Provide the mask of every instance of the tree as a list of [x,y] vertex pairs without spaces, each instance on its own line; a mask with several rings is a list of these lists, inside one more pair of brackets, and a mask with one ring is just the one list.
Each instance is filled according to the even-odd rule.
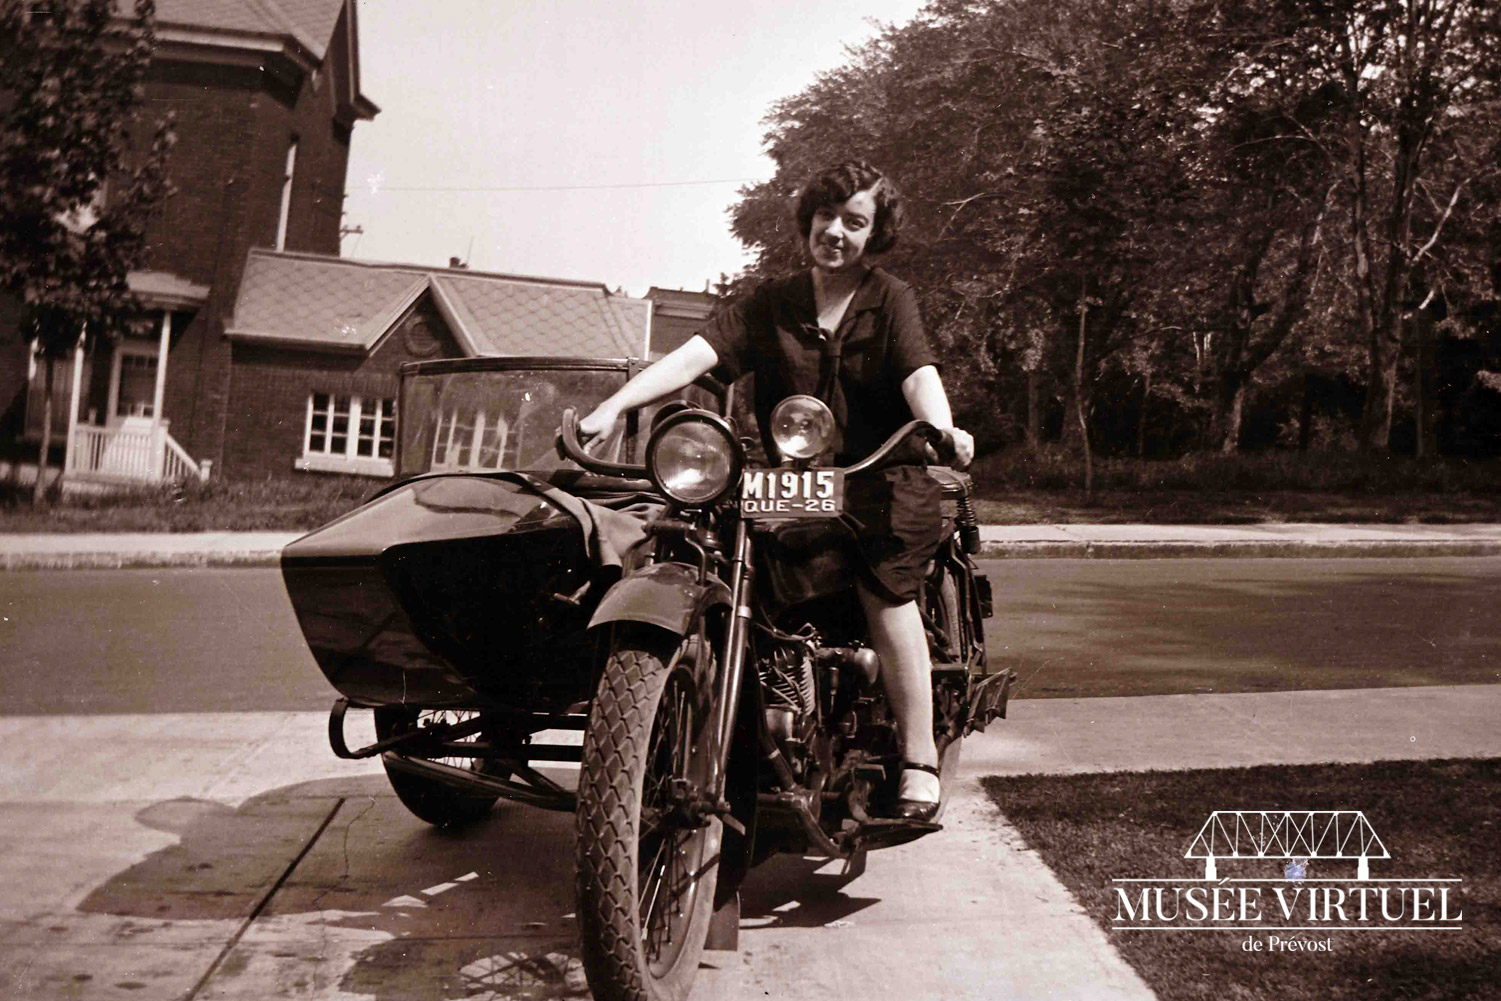
[[1412,311],[1424,261],[1443,240],[1445,228],[1475,182],[1474,163],[1456,164],[1443,158],[1444,147],[1474,125],[1454,113],[1458,107],[1483,105],[1495,101],[1494,68],[1500,37],[1494,5],[1476,0],[1350,0],[1320,4],[1312,17],[1302,11],[1297,36],[1312,43],[1319,56],[1318,77],[1338,85],[1345,116],[1342,157],[1345,172],[1357,322],[1369,353],[1367,396],[1360,427],[1360,444],[1365,450],[1385,450],[1389,442],[1403,327]]
[[[889,28],[808,89],[772,107],[765,146],[778,168],[771,182],[742,191],[733,230],[759,257],[746,282],[801,263],[787,205],[795,186],[814,168],[854,153],[887,168],[911,195],[909,234],[890,262],[917,286],[959,413],[976,421],[1025,419],[1029,441],[1040,442],[1044,414],[1076,441],[1108,425],[1114,450],[1143,435],[1146,399],[1165,400],[1201,443],[1218,451],[1238,448],[1243,414],[1257,384],[1280,380],[1279,393],[1311,371],[1368,387],[1360,440],[1369,450],[1387,448],[1404,347],[1415,360],[1412,394],[1422,442],[1430,434],[1434,323],[1491,296],[1488,267],[1500,223],[1496,135],[1501,132],[1501,8],[1477,0],[934,0],[908,25]],[[1114,416],[1092,426],[1098,405]],[[1123,414],[1138,418],[1123,436]]]
[[1099,301],[1086,329],[1090,374],[1129,339],[1130,309],[1153,238],[1147,231],[1173,220],[1144,206],[1181,180],[1159,121],[1161,106],[1135,107],[1122,95],[1121,76],[1141,72],[1140,47],[1151,34],[1132,21],[1166,5],[1130,2],[1121,8],[1088,0],[976,4],[963,0],[935,0],[915,20],[852,52],[850,63],[771,109],[765,145],[778,170],[770,182],[745,190],[733,214],[735,234],[759,253],[749,278],[767,277],[801,263],[786,205],[795,185],[818,166],[856,153],[894,174],[909,196],[909,229],[891,262],[917,285],[936,345],[946,358],[957,410],[982,423],[997,416],[996,397],[1025,398],[1029,441],[1039,439],[1040,384],[1047,375],[1056,386],[1072,385],[1080,288]]
[[165,162],[174,137],[170,121],[158,123],[149,153],[133,157],[130,129],[144,97],[144,78],[153,48],[154,2],[137,0],[130,20],[116,19],[114,0],[0,0],[0,255],[0,290],[17,298],[22,306],[22,334],[32,341],[45,366],[42,439],[35,495],[44,496],[53,417],[52,392],[55,360],[104,336],[114,336],[141,319],[141,310],[127,283],[128,272],[142,264],[146,250],[145,228],[152,209],[170,193]]

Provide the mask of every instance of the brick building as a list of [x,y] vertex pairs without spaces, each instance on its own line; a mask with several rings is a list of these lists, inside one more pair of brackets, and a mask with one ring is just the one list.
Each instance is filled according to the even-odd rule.
[[231,350],[223,455],[226,476],[257,477],[302,471],[391,476],[399,366],[406,361],[486,355],[518,355],[608,357],[645,356],[652,311],[651,301],[615,294],[599,283],[341,260],[318,255],[252,250],[225,334]]
[[[348,156],[353,128],[379,111],[360,91],[355,0],[157,0],[157,37],[140,128],[144,139],[163,113],[175,112],[178,138],[168,170],[178,191],[150,227],[148,266],[129,281],[153,316],[153,335],[104,341],[55,369],[56,437],[65,441],[65,476],[78,480],[149,482],[208,473],[242,479],[330,472],[390,476],[398,368],[407,360],[485,354],[641,356],[646,352],[653,303],[611,293],[600,284],[340,260],[338,256]],[[15,305],[0,302],[0,438],[14,455],[35,454],[40,428],[41,373],[16,333]]]
[[706,325],[718,302],[718,298],[706,289],[702,292],[658,288],[653,285],[645,297],[653,303],[650,354],[652,358],[658,358],[680,346]]
[[[131,274],[129,282],[153,317],[154,335],[105,341],[59,368],[53,399],[73,402],[63,411],[68,472],[83,478],[150,480],[198,472],[203,459],[218,465],[224,455],[231,347],[223,333],[250,247],[338,254],[344,184],[352,129],[379,111],[360,91],[354,0],[288,0],[230,3],[219,0],[157,0],[156,50],[149,71],[139,139],[147,141],[152,123],[171,110],[179,139],[168,169],[178,190],[149,229],[148,270]],[[39,424],[40,376],[15,332],[15,321],[0,312],[0,433],[12,440],[35,439]]]

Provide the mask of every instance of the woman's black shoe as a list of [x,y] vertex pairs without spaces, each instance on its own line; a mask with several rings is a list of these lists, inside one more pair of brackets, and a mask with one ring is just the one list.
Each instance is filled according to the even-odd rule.
[[[929,822],[937,815],[942,799],[933,801],[898,798],[893,805],[893,816],[900,819]],[[903,770],[912,769],[929,773],[936,777],[940,774],[936,767],[912,762],[903,762],[901,766]]]

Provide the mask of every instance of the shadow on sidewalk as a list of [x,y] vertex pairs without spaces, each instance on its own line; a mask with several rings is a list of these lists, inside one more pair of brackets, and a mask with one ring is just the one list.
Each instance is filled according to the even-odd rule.
[[[128,918],[121,933],[141,942],[168,937],[183,922],[227,922],[244,930],[210,981],[210,992],[232,997],[270,996],[259,991],[336,984],[339,991],[393,1001],[417,997],[588,998],[580,960],[573,903],[574,817],[502,803],[482,822],[461,830],[436,830],[405,813],[381,775],[296,784],[268,791],[234,808],[205,800],[179,799],[152,804],[136,813],[138,823],[177,835],[179,841],[119,873],[91,892],[78,908],[83,913]],[[849,916],[879,901],[846,894],[849,878],[816,872],[826,860],[779,857],[754,870],[741,896],[743,927],[818,927]],[[723,968],[728,954],[706,953],[706,964]]]

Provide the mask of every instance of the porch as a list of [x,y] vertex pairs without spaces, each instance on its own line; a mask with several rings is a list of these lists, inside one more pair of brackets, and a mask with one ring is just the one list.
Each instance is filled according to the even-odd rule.
[[[167,366],[174,333],[185,328],[206,290],[172,278],[181,288],[148,287],[154,329],[149,336],[130,335],[96,340],[91,351],[85,351],[81,340],[69,359],[52,363],[53,441],[61,441],[63,449],[61,476],[65,488],[147,485],[208,478],[210,462],[196,462],[170,432],[170,421],[164,415]],[[48,365],[36,358],[27,392],[25,437],[40,444]],[[132,274],[133,289],[144,275]]]

